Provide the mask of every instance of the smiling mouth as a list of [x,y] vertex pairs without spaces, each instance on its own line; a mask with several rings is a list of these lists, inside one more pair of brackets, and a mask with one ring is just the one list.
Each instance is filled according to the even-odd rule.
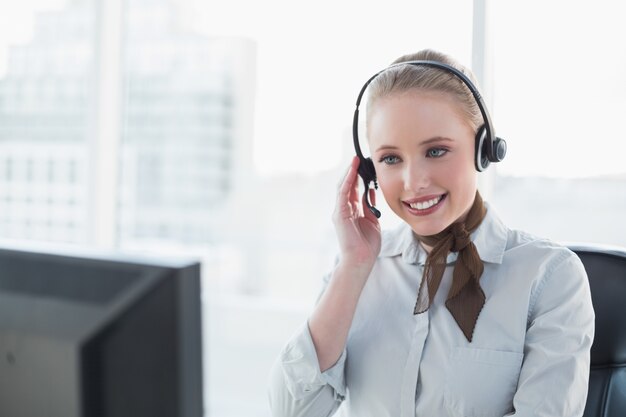
[[446,193],[435,198],[430,199],[430,200],[419,202],[408,204],[410,203],[405,203],[406,205],[415,210],[427,210],[435,206],[443,201],[447,195]]

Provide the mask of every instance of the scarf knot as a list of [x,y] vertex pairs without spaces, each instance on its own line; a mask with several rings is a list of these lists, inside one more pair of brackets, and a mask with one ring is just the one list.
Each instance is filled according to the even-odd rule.
[[451,249],[452,252],[459,252],[467,247],[471,243],[470,234],[466,229],[464,223],[454,223],[451,227],[452,242]]

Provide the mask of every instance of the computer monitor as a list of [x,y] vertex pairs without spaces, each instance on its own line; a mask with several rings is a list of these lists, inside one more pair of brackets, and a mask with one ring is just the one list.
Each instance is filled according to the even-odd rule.
[[202,417],[203,409],[200,279],[200,264],[196,261],[143,260],[124,258],[117,255],[85,255],[50,253],[0,248],[0,416],[7,417]]

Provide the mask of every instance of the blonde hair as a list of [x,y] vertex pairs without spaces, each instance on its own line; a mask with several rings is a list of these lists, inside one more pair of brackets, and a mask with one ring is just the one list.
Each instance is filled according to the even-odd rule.
[[[484,124],[482,115],[474,97],[468,87],[458,77],[447,71],[438,68],[422,65],[400,65],[386,70],[376,77],[368,87],[367,111],[368,119],[373,107],[373,103],[378,99],[394,93],[405,92],[412,89],[433,92],[440,92],[448,94],[458,103],[460,109],[466,117],[473,130],[477,131],[478,127]],[[438,61],[458,69],[469,78],[478,90],[478,85],[472,72],[448,55],[431,49],[426,49],[415,53],[402,56],[395,60],[392,64],[396,64],[409,61],[422,60]]]

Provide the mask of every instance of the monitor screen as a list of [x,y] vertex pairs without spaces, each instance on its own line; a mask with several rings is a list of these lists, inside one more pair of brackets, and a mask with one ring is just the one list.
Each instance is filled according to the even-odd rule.
[[50,253],[0,248],[0,416],[31,417],[201,417],[203,413],[201,309],[200,290],[200,263],[194,260],[130,259],[117,255]]

